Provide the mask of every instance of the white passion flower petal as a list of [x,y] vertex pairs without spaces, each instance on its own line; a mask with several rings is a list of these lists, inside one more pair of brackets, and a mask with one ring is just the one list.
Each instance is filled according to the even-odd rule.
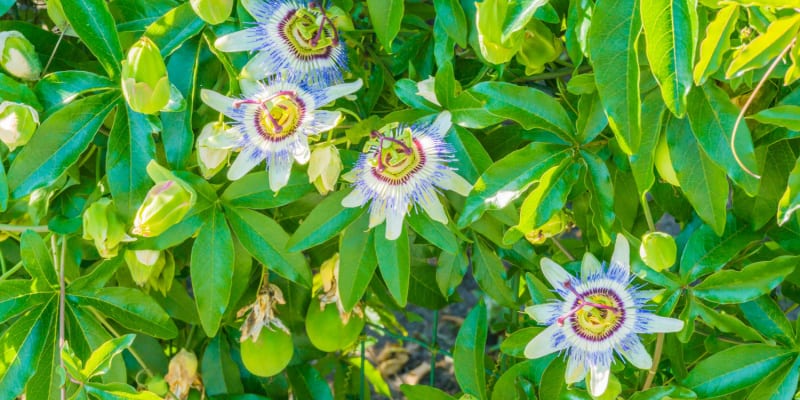
[[[352,172],[354,192],[361,192],[357,195],[351,194],[341,203],[346,207],[354,207],[370,202],[370,227],[374,227],[387,219],[386,238],[392,240],[402,231],[402,221],[410,210],[424,210],[432,219],[442,223],[447,223],[447,215],[437,194],[442,190],[448,190],[453,188],[447,184],[457,179],[469,186],[461,177],[455,174],[449,164],[454,158],[452,148],[439,136],[431,132],[447,131],[450,119],[449,113],[445,112],[432,123],[419,123],[409,126],[394,124],[386,126],[379,131],[373,131],[371,137]],[[360,205],[351,199],[364,199]]]

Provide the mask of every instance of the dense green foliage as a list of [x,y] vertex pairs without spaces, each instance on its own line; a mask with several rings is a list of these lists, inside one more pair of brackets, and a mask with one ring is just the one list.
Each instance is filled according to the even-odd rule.
[[[229,50],[243,43],[218,39],[257,25],[264,17],[248,13],[261,0],[49,0],[46,10],[27,1],[0,0],[0,226],[0,399],[104,399],[211,398],[228,399],[348,399],[393,396],[387,381],[363,354],[382,337],[410,338],[399,320],[415,320],[414,306],[436,311],[462,301],[463,287],[475,282],[480,299],[465,317],[453,348],[440,349],[427,332],[421,335],[435,355],[452,357],[459,391],[450,393],[425,385],[405,385],[393,394],[413,400],[482,399],[591,399],[583,378],[567,385],[568,356],[525,359],[525,346],[545,329],[521,310],[554,300],[553,281],[543,273],[541,259],[550,257],[575,276],[597,259],[610,261],[618,233],[630,242],[632,284],[653,297],[645,309],[684,321],[681,331],[640,336],[654,364],[646,370],[616,358],[603,399],[794,399],[800,377],[800,215],[800,43],[800,2],[793,0],[324,0],[320,26],[303,24],[293,40],[328,46],[341,40],[349,57],[343,78],[310,89],[315,94],[344,81],[354,92],[332,96],[319,115],[339,115],[332,128],[309,134],[310,158],[297,155],[286,184],[277,186],[276,168],[263,162],[238,180],[225,176],[248,151],[219,145],[243,104],[268,110],[259,123],[275,137],[297,116],[292,97],[234,102],[232,108],[219,110],[223,97],[246,98],[253,52]],[[379,172],[416,153],[380,128],[395,123],[435,124],[449,118],[443,139],[452,156],[446,163],[472,187],[464,197],[455,181],[441,181],[430,204],[412,203],[410,209],[351,204],[359,157],[378,142]],[[380,210],[400,212],[400,232],[376,219]],[[598,308],[586,320],[608,319],[613,307]]]

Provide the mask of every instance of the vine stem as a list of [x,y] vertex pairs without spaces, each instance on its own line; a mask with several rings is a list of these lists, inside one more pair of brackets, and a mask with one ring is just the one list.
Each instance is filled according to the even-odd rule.
[[[60,257],[54,265],[58,265],[59,271],[59,318],[58,322],[59,346],[59,364],[62,370],[64,370],[64,360],[62,355],[66,344],[65,331],[65,263],[67,242],[62,235],[62,241]],[[66,400],[66,385],[61,385],[61,399]],[[56,235],[52,235],[53,243]]]
[[429,374],[429,384],[432,388],[435,383],[435,376],[437,353],[438,324],[439,316],[439,311],[434,309],[433,314],[433,321],[430,354],[431,352],[431,368]]
[[41,73],[42,76],[44,76],[50,65],[66,33],[66,31],[71,27],[67,24],[60,34],[59,37],[47,62]]
[[556,237],[551,237],[552,242],[553,242],[560,251],[571,261],[575,261],[576,259],[561,243]]
[[30,226],[7,224],[0,224],[0,231],[9,232],[25,232],[26,230],[30,230],[34,232],[42,233],[49,232],[48,226],[44,225],[38,225]]
[[758,93],[777,66],[783,59],[787,52],[793,47],[796,42],[796,37],[785,47],[772,63],[754,89],[743,106],[736,120],[734,125],[730,143],[732,153],[738,165],[747,173],[757,179],[761,179],[761,176],[756,174],[748,169],[742,162],[737,153],[735,146],[735,141],[738,131],[738,129],[747,111]]
[[642,391],[648,390],[651,386],[653,382],[660,360],[663,350],[664,337],[665,337],[664,333],[658,333],[657,336],[655,348],[652,365],[648,372],[645,382],[642,388]]

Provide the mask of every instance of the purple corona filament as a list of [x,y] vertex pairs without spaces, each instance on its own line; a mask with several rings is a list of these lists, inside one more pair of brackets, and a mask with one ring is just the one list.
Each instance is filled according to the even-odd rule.
[[339,37],[338,36],[338,31],[335,27],[331,19],[327,15],[325,8],[320,3],[319,6],[316,2],[312,2],[308,5],[310,9],[317,8],[320,10],[322,17],[318,30],[314,38],[311,39],[310,44],[313,46],[317,46],[318,42],[321,38],[322,33],[326,22],[330,24],[334,35],[332,39],[334,45],[338,44]]
[[564,287],[574,294],[577,298],[576,305],[569,311],[565,314],[559,317],[556,321],[559,326],[563,326],[567,318],[568,318],[574,315],[585,306],[588,306],[600,309],[610,310],[615,312],[619,312],[619,308],[607,305],[599,304],[586,300],[586,296],[577,292],[569,281],[564,282]]
[[371,138],[379,138],[378,151],[379,149],[378,158],[378,166],[377,164],[378,171],[382,172],[385,168],[385,165],[383,163],[383,141],[386,140],[395,144],[401,147],[406,155],[412,154],[412,149],[400,140],[384,135],[374,129],[371,133]]

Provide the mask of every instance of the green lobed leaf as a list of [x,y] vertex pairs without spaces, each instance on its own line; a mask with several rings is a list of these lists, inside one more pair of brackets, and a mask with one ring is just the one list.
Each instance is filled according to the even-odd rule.
[[366,211],[366,207],[346,208],[341,205],[341,200],[351,192],[349,191],[338,191],[330,194],[311,211],[287,242],[287,247],[289,251],[299,251],[304,250],[322,243],[334,237]]
[[145,115],[135,112],[122,103],[118,109],[128,111],[117,113],[114,122],[114,126],[109,135],[108,147],[106,159],[106,169],[108,176],[109,186],[116,208],[126,221],[132,221],[137,210],[143,201],[153,184],[145,168],[148,163],[155,158],[155,145],[152,135],[152,128]]
[[13,399],[22,393],[28,381],[36,371],[36,366],[30,364],[34,360],[39,360],[39,356],[43,354],[43,349],[52,330],[55,321],[57,301],[54,299],[36,308],[19,318],[0,335],[0,343],[4,343],[4,353],[3,360],[0,364],[0,398]]
[[25,269],[37,283],[41,283],[43,287],[57,288],[59,280],[53,264],[52,254],[44,241],[39,234],[29,230],[25,230],[20,237],[20,255]]
[[518,123],[526,129],[541,128],[556,134],[567,143],[575,142],[575,128],[566,111],[554,98],[537,89],[503,82],[482,82],[469,89],[472,94],[486,102],[485,106],[488,111],[496,115],[513,120]]
[[484,369],[484,353],[488,330],[487,313],[486,306],[481,302],[470,311],[458,332],[453,353],[453,357],[456,379],[464,393],[483,399],[487,399],[486,388],[486,381]]
[[796,355],[793,359],[789,359],[771,373],[753,389],[748,398],[752,400],[760,399],[769,400],[791,400],[794,396],[798,386],[798,379],[800,376],[800,358]]
[[629,400],[661,400],[669,398],[676,400],[687,400],[696,399],[697,395],[689,389],[677,386],[667,385],[669,386],[662,386],[651,388],[647,390],[635,393],[631,396]]
[[287,373],[294,395],[298,398],[303,398],[319,400],[333,400],[333,396],[327,383],[318,370],[307,364],[287,368]]
[[84,98],[73,102],[54,113],[41,124],[31,139],[16,157],[8,172],[8,182],[13,198],[20,198],[41,187],[51,184],[73,164],[88,147],[106,117],[117,104],[116,100],[120,95],[117,90]]
[[800,106],[794,105],[778,105],[776,106],[762,110],[752,115],[748,116],[748,118],[765,124],[769,124],[784,127],[790,130],[796,131],[800,131]]
[[735,150],[735,156],[731,148],[732,133],[740,110],[730,100],[727,94],[714,84],[708,84],[700,88],[693,89],[689,95],[689,99],[691,106],[688,111],[688,117],[692,132],[705,153],[713,162],[726,171],[735,183],[749,194],[754,196],[758,191],[759,181],[743,169],[736,160],[737,155],[747,169],[757,174],[757,165],[750,132],[745,123],[740,123],[736,137]]
[[464,251],[460,249],[454,253],[442,252],[439,257],[436,270],[436,283],[443,296],[450,297],[461,282],[468,269],[468,262],[467,257]]
[[[48,116],[73,100],[78,96],[93,91],[102,91],[116,88],[114,82],[103,76],[89,72],[88,71],[60,71],[48,74],[38,81],[34,89],[39,99],[41,99],[45,110],[45,116]],[[4,94],[0,91],[0,99]]]
[[582,164],[572,162],[572,160],[566,159],[543,174],[536,188],[531,191],[520,208],[520,222],[515,228],[523,233],[527,233],[549,221],[553,216],[565,206],[569,194],[581,173]]
[[602,245],[607,246],[611,240],[612,228],[615,218],[613,206],[614,202],[613,196],[614,190],[612,185],[610,173],[605,163],[596,155],[582,150],[581,153],[583,160],[586,164],[585,184],[590,193],[591,220],[592,224],[598,233],[598,237]]
[[210,214],[193,245],[191,253],[191,270],[192,286],[203,330],[211,337],[217,334],[223,316],[227,309],[231,291],[233,274],[234,252],[233,239],[224,215],[220,209],[214,209]]
[[251,254],[268,269],[294,282],[307,287],[311,287],[311,272],[302,253],[285,251],[289,236],[278,223],[266,216],[255,211],[241,208],[226,208],[226,214],[232,228],[238,239],[247,250]]
[[648,131],[642,135],[639,149],[634,153],[629,156],[631,168],[640,198],[652,187],[655,182],[655,176],[653,171],[655,156],[655,150],[663,130],[664,115],[666,107],[660,95],[656,92],[652,92],[645,97],[642,106],[642,125],[649,127]]
[[680,272],[683,283],[692,282],[698,278],[722,268],[732,259],[754,241],[759,240],[761,236],[755,232],[749,227],[733,218],[729,218],[723,233],[718,236],[710,225],[702,225],[691,234],[683,250],[680,261]]
[[792,325],[778,304],[768,296],[762,296],[752,301],[740,304],[739,306],[744,316],[753,327],[767,337],[789,345],[794,344],[794,338]]
[[502,24],[502,33],[501,40],[505,41],[509,39],[511,35],[523,29],[533,17],[535,12],[541,7],[547,3],[547,0],[512,0],[509,4],[505,17]]
[[221,197],[223,201],[232,206],[253,209],[266,209],[279,207],[293,202],[314,190],[314,186],[308,182],[308,178],[305,174],[295,173],[291,174],[287,185],[280,189],[277,193],[270,190],[267,184],[268,181],[267,172],[262,171],[249,174],[240,179],[232,182],[224,192]]
[[410,259],[410,247],[407,229],[403,228],[399,237],[394,240],[388,240],[385,236],[385,230],[386,224],[382,224],[375,228],[374,238],[375,254],[381,256],[377,258],[378,266],[385,283],[390,293],[400,306],[404,307],[407,303],[409,288],[411,270]]
[[515,307],[515,300],[514,295],[507,281],[506,275],[507,273],[502,261],[492,250],[479,239],[475,241],[473,248],[473,274],[476,281],[481,289],[494,300],[506,307]]
[[588,38],[591,62],[594,68],[595,78],[598,93],[608,116],[608,121],[623,151],[630,155],[635,154],[639,146],[642,129],[637,42],[641,29],[641,21],[638,0],[599,0],[595,6]]
[[338,284],[340,297],[345,310],[350,311],[363,296],[374,274],[377,263],[373,231],[368,230],[369,214],[364,214],[342,232],[339,248],[340,257],[339,276]]
[[800,208],[800,159],[799,157],[789,176],[787,186],[785,191],[779,202],[777,215],[778,223],[782,225],[786,224],[794,214],[797,209]]
[[0,323],[7,321],[19,314],[24,312],[29,309],[52,299],[56,294],[56,292],[35,292],[35,284],[28,280],[16,279],[0,281]]
[[131,334],[127,334],[109,340],[98,347],[85,362],[81,371],[82,375],[88,378],[99,375],[105,374],[111,367],[112,359],[123,351],[130,347],[136,335]]
[[683,384],[693,391],[701,398],[707,398],[721,396],[732,393],[752,385],[760,381],[791,357],[793,352],[786,349],[760,344],[746,344],[732,347],[712,355],[700,361],[684,380]]
[[149,38],[157,45],[163,57],[167,57],[171,54],[190,38],[199,33],[205,25],[205,24],[192,9],[190,3],[185,3],[176,7],[164,14],[157,20],[148,26],[143,34]]
[[406,218],[408,224],[413,230],[432,244],[449,253],[456,253],[459,249],[459,242],[455,235],[451,231],[449,226],[436,221],[431,220],[428,216],[420,212],[411,212]]
[[726,218],[726,206],[729,190],[725,172],[715,165],[713,161],[704,153],[699,144],[692,134],[688,119],[680,120],[672,117],[667,120],[666,130],[669,153],[682,191],[701,219],[712,227],[715,233],[721,235],[724,230]]
[[581,96],[578,103],[578,115],[576,123],[578,139],[580,143],[585,144],[590,142],[598,136],[608,125],[608,120],[598,93],[594,92]]
[[793,42],[800,27],[800,14],[794,14],[776,20],[770,24],[766,32],[750,42],[735,53],[729,66],[726,72],[726,77],[730,78],[735,77],[739,77],[747,71],[763,67],[776,58],[789,44]]
[[388,53],[392,53],[392,43],[399,32],[404,12],[404,0],[367,0],[367,6],[370,18],[378,39]]
[[241,381],[239,368],[232,356],[230,344],[224,335],[217,335],[210,341],[203,354],[200,369],[206,395],[213,396],[239,393],[243,393],[244,389]]
[[665,103],[675,116],[682,118],[687,110],[687,97],[692,86],[692,69],[697,32],[697,16],[694,4],[690,4],[689,0],[649,0],[641,2],[641,12],[642,24],[646,37],[646,54],[652,71],[660,87]]
[[465,14],[462,7],[457,0],[434,0],[433,2],[437,18],[441,20],[442,26],[450,38],[463,48],[467,48],[467,36],[468,28]]
[[199,74],[200,58],[203,48],[202,41],[198,38],[185,41],[170,57],[166,64],[170,82],[179,90],[185,100],[186,106],[183,111],[171,112],[162,111],[160,115],[163,128],[161,134],[168,163],[173,169],[184,169],[188,163],[194,143],[194,135],[192,127],[192,118],[195,101],[195,86]]
[[713,21],[709,23],[706,29],[705,37],[701,43],[697,62],[694,68],[693,76],[695,84],[699,86],[706,82],[706,80],[722,66],[725,53],[730,49],[731,43],[730,37],[734,30],[739,16],[739,7],[734,4],[729,4],[718,12]]
[[526,190],[530,185],[539,180],[546,171],[573,155],[573,150],[568,147],[554,144],[542,143],[532,143],[522,148],[513,152],[490,166],[482,175],[474,185],[472,191],[466,201],[461,215],[458,220],[458,227],[464,227],[478,220],[485,211],[492,209],[499,209],[504,207]]
[[162,308],[150,297],[136,289],[121,287],[109,287],[96,289],[85,289],[72,291],[68,290],[67,299],[72,306],[81,308],[92,307],[107,317],[116,321],[124,327],[133,331],[159,338],[168,339],[177,337],[177,327]]
[[741,271],[729,270],[720,271],[711,275],[695,287],[693,291],[697,297],[717,303],[729,304],[734,303],[742,303],[753,300],[769,292],[782,282],[784,278],[794,270],[800,260],[800,256],[781,256],[772,260],[753,263],[745,267]]
[[120,68],[123,55],[114,20],[105,1],[101,0],[77,0],[73,1],[61,1],[66,19],[70,26],[74,30],[84,43],[97,58],[112,80],[118,80],[120,76]]
[[524,350],[528,343],[544,329],[543,327],[529,327],[516,330],[511,335],[504,339],[500,345],[500,349],[503,353],[516,358],[524,358]]

